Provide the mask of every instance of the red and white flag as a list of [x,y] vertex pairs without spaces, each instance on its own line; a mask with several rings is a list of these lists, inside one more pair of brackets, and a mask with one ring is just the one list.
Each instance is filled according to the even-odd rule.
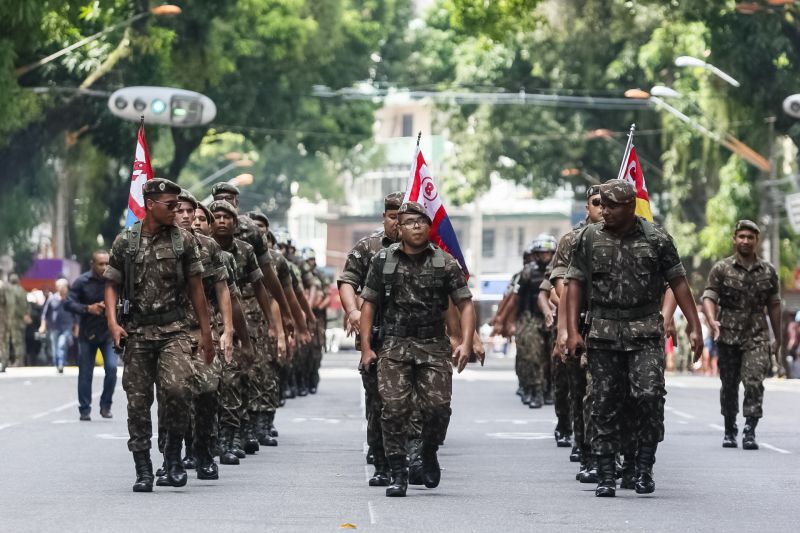
[[633,136],[636,124],[632,125],[627,146],[618,178],[629,182],[634,185],[636,192],[636,205],[635,214],[649,221],[653,222],[653,217],[649,199],[649,194],[645,182],[641,166],[633,142]]
[[153,179],[153,173],[150,161],[149,153],[146,142],[144,126],[144,120],[142,119],[138,133],[136,149],[132,172],[127,214],[126,219],[126,228],[130,227],[138,221],[143,219],[145,215],[145,207],[143,195],[143,187],[146,181]]

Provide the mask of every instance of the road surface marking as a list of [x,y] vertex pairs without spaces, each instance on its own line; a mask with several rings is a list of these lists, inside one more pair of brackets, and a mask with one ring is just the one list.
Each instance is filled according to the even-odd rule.
[[760,446],[764,446],[763,447],[782,454],[790,454],[793,452],[780,448],[776,447],[768,443],[762,442],[761,441]]
[[693,419],[696,417],[695,416],[675,409],[671,407],[665,406],[665,410],[674,414],[682,418],[689,419]]
[[8,423],[0,425],[0,430],[6,429],[7,428],[12,427],[19,424],[20,423]]
[[[35,414],[30,417],[32,419],[38,419],[54,413],[66,410],[70,408],[78,406],[78,401],[72,401],[67,403],[45,411]],[[101,391],[92,395],[92,399],[95,399],[101,396]]]
[[368,509],[370,518],[370,522],[373,526],[374,525],[378,522],[377,521],[372,501],[368,501]]
[[371,477],[369,469],[369,465],[364,464],[365,474],[365,478],[368,484]]

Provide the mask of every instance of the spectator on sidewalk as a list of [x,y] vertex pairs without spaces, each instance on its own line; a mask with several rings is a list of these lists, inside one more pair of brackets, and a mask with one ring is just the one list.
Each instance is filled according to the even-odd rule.
[[90,270],[82,274],[74,283],[67,297],[67,308],[80,317],[78,344],[78,365],[79,369],[78,386],[78,393],[80,420],[89,422],[91,410],[92,382],[96,352],[98,348],[102,353],[105,371],[102,394],[100,400],[100,413],[103,418],[112,418],[111,407],[113,393],[117,378],[117,355],[113,348],[113,342],[110,335],[105,317],[104,293],[105,281],[102,275],[109,261],[109,254],[105,251],[97,251],[93,254]]
[[75,315],[66,308],[66,299],[69,289],[69,282],[62,278],[56,281],[56,291],[48,297],[43,307],[41,321],[38,331],[42,334],[48,333],[50,352],[53,358],[53,362],[59,374],[63,373],[66,353],[72,342],[73,330],[77,322]]

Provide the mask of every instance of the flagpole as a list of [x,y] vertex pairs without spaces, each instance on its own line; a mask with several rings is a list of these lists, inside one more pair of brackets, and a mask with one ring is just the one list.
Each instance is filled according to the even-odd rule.
[[422,133],[421,129],[418,134],[416,145],[418,149],[420,145],[420,143]]
[[617,179],[623,179],[624,174],[625,170],[632,146],[634,133],[636,126],[634,122],[629,129],[628,139],[618,174]]

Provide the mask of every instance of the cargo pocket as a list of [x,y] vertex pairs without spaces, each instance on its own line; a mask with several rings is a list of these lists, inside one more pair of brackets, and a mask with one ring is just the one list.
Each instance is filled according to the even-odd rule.
[[618,333],[619,327],[619,321],[599,318],[593,318],[591,324],[590,330],[587,338],[596,341],[612,343],[617,341],[619,337]]

